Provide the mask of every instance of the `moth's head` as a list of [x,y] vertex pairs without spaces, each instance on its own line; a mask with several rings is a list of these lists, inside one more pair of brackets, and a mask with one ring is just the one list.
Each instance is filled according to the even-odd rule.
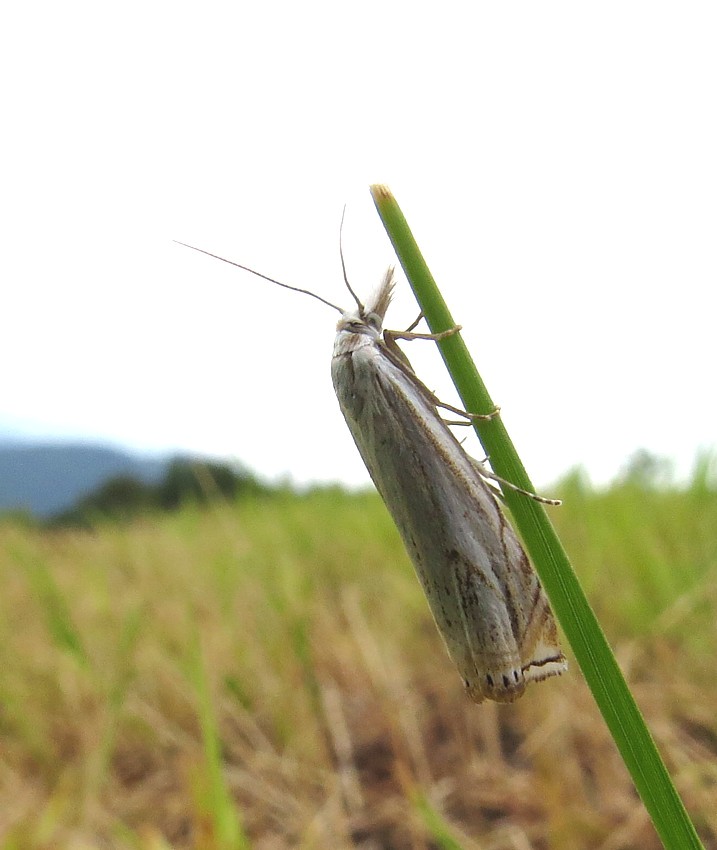
[[367,302],[363,304],[356,297],[356,309],[343,312],[337,326],[337,332],[343,332],[367,335],[376,338],[380,337],[386,313],[390,303],[394,287],[394,270],[391,266],[387,271],[380,285]]

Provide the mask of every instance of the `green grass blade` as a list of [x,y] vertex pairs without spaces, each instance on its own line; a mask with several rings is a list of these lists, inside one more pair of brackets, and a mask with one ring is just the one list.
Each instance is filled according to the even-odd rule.
[[212,821],[212,845],[223,850],[250,850],[251,844],[243,828],[238,811],[233,802],[223,775],[222,748],[203,657],[199,632],[195,631],[189,650],[189,677],[198,701],[198,711],[204,749],[205,763],[207,772],[204,799],[208,814]]
[[440,850],[463,850],[463,846],[454,837],[450,826],[439,812],[433,806],[428,798],[424,795],[416,792],[413,797],[413,802],[425,825],[430,834],[433,844]]
[[[669,850],[703,847],[700,841],[611,650],[542,505],[505,487],[504,496],[574,654],[663,844]],[[376,185],[370,188],[377,209],[432,332],[437,333],[456,326],[398,205],[386,186]],[[486,414],[495,408],[459,333],[438,343],[441,353],[467,411]],[[522,488],[535,491],[500,418],[496,418],[477,425],[480,440],[496,473]]]
[[26,569],[35,594],[40,602],[49,632],[55,645],[71,655],[79,665],[87,671],[91,667],[79,632],[74,623],[67,601],[46,562],[39,558],[27,557],[17,552],[17,562],[23,565]]

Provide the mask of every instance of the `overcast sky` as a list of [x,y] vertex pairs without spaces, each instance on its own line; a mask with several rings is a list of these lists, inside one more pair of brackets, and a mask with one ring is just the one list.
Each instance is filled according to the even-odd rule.
[[[3,101],[0,279],[2,283],[0,435],[97,439],[144,450],[186,449],[237,458],[263,476],[357,483],[368,480],[332,395],[329,367],[336,317],[332,310],[172,243],[185,240],[348,306],[337,249],[341,209],[347,204],[344,246],[350,280],[361,294],[373,289],[393,255],[367,190],[371,182],[387,182],[398,199],[535,483],[546,484],[579,463],[596,482],[608,481],[638,447],[673,458],[687,472],[699,448],[717,444],[715,385],[717,170],[717,6],[712,3],[401,3],[125,3],[13,4],[0,31]],[[413,342],[408,351],[420,376],[446,400],[456,399],[431,343]],[[387,324],[404,328],[417,313],[403,280]]]

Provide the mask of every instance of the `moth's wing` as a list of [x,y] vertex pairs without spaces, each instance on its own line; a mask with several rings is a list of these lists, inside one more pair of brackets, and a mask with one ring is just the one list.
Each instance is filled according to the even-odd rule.
[[[513,637],[517,646],[522,676],[525,682],[536,681],[565,672],[567,663],[560,647],[555,619],[545,592],[515,532],[501,509],[502,493],[491,486],[484,476],[485,470],[481,462],[469,456],[443,421],[435,407],[436,397],[420,380],[409,366],[409,371],[405,370],[401,361],[397,362],[390,356],[395,353],[391,348],[387,354],[406,381],[397,381],[397,386],[413,388],[434,412],[436,427],[445,432],[441,445],[450,446],[450,440],[454,443],[453,450],[449,449],[448,466],[454,468],[457,448],[472,469],[474,475],[466,474],[464,484],[472,502],[481,507],[481,515],[476,521],[489,520],[488,526],[497,532],[501,540],[503,556],[491,560],[491,567],[498,579],[497,592],[511,614]],[[512,701],[522,694],[524,687],[518,683],[511,656],[497,673],[486,677],[479,685],[466,683],[477,702],[484,696],[502,701]],[[448,650],[453,658],[466,651],[466,643],[458,643]],[[485,692],[486,681],[490,692]]]
[[509,525],[469,457],[440,418],[426,389],[401,363],[374,345],[333,361],[332,372],[340,405],[361,455],[400,532],[426,594],[436,623],[473,699],[514,700],[525,690],[525,669],[531,670],[532,658],[525,662],[522,649],[533,606],[540,606],[540,585]]

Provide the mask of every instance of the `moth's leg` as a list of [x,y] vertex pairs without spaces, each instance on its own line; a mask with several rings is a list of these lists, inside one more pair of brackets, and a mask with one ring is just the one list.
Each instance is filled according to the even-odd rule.
[[383,342],[388,350],[390,350],[405,365],[413,372],[410,362],[405,354],[398,345],[397,340],[409,340],[420,339],[437,341],[446,338],[454,334],[460,330],[459,326],[448,330],[440,334],[426,334],[414,333],[413,330],[423,317],[422,312],[415,322],[404,332],[394,331],[384,329],[383,334]]
[[[487,414],[470,413],[461,409],[440,401],[434,395],[434,402],[436,406],[449,411],[465,418],[471,421],[476,420],[489,420],[499,415],[501,409],[497,406],[494,410]],[[461,423],[449,423],[452,424],[463,424]]]
[[411,370],[413,380],[420,385],[435,406],[456,414],[472,422],[478,420],[490,420],[499,414],[500,408],[496,407],[493,411],[487,414],[470,413],[461,409],[440,401],[431,390],[417,378],[405,354],[398,345],[397,340],[402,339],[411,340],[415,339],[438,340],[448,337],[460,331],[462,326],[456,326],[438,334],[421,334],[408,331],[403,333],[387,330],[383,330],[383,342],[387,350]]
[[432,333],[417,333],[413,332],[413,328],[415,328],[424,315],[422,313],[417,320],[404,332],[384,330],[384,337],[388,337],[393,340],[414,340],[419,339],[423,340],[440,341],[457,333],[462,329],[462,326],[458,325],[445,331],[434,334]]
[[[472,459],[474,465],[482,477],[496,481],[508,487],[514,491],[527,496],[543,504],[554,506],[559,506],[562,504],[561,500],[543,497],[524,489],[486,469],[482,462]],[[495,493],[494,488],[490,487],[491,491]]]
[[416,320],[402,333],[411,333],[418,325],[424,317],[423,311],[421,311]]

